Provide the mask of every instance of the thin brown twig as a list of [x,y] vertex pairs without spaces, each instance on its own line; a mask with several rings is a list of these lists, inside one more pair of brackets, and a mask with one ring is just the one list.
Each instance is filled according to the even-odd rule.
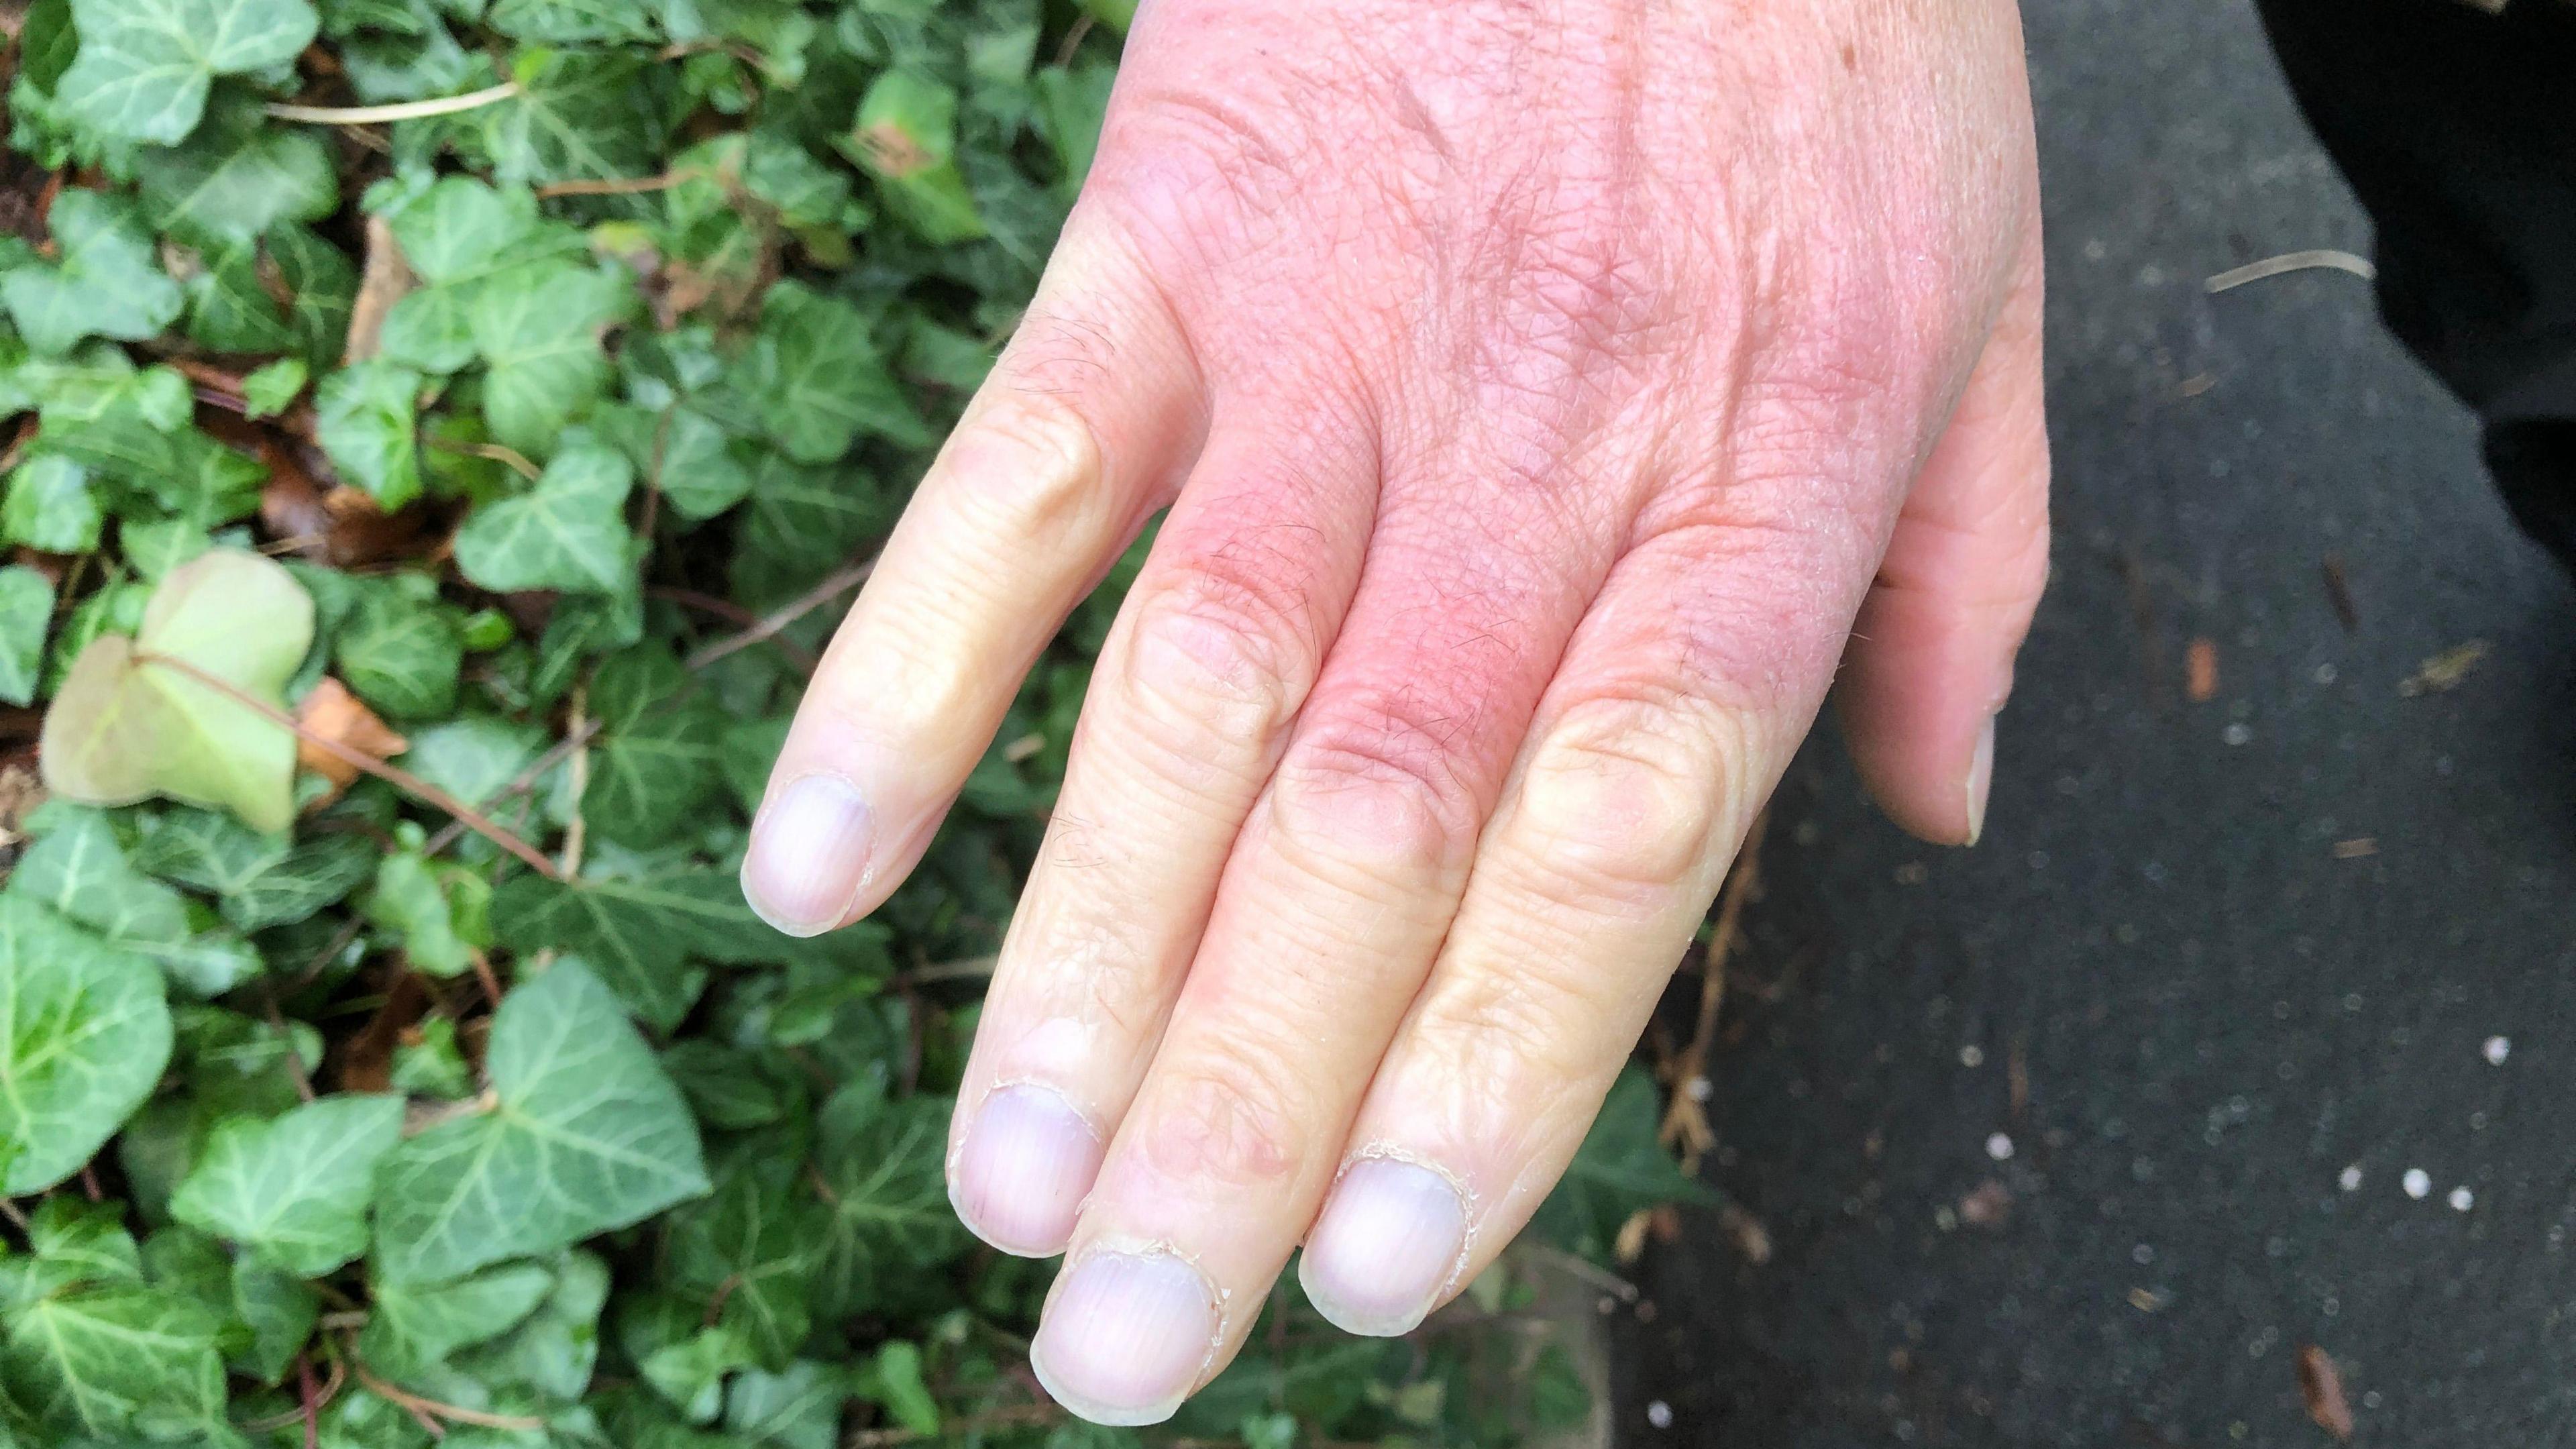
[[[699,591],[673,586],[655,585],[647,589],[647,594],[702,612],[740,628],[756,627],[761,621],[761,616],[729,600]],[[803,675],[810,678],[820,666],[814,653],[792,639],[773,637],[765,641]]]
[[12,1199],[0,1198],[0,1218],[4,1218],[23,1233],[31,1230],[31,1221]]
[[562,879],[553,862],[522,839],[497,825],[482,813],[429,782],[306,727],[293,716],[224,679],[174,656],[139,650],[132,656],[135,661],[161,663],[228,697],[344,763],[372,775],[440,810],[499,845],[550,879]]
[[94,1162],[84,1164],[80,1171],[79,1178],[84,1195],[93,1203],[101,1202],[104,1198],[102,1187],[97,1177]]
[[317,1095],[303,1063],[292,1032],[283,1015],[274,980],[265,983],[263,993],[266,1018],[283,1041],[290,1078],[301,1101],[308,1103],[317,1100]]
[[757,625],[701,648],[689,656],[685,666],[692,671],[702,669],[731,654],[767,640],[793,624],[798,619],[864,583],[872,573],[878,558],[872,557],[836,572],[805,594],[762,619]]
[[[589,720],[535,760],[508,784],[480,803],[487,810],[535,788],[545,775],[599,732],[602,726],[599,720]],[[423,849],[424,857],[436,857],[460,838],[468,829],[460,817],[430,837]]]
[[501,462],[528,480],[534,481],[542,477],[542,470],[524,455],[502,444],[487,442],[468,442],[434,437],[426,440],[434,449]]
[[479,985],[487,999],[487,1005],[496,1010],[500,1004],[504,993],[488,954],[479,948],[469,948],[469,958]]
[[1768,819],[1767,810],[1756,816],[1743,839],[1724,887],[1716,921],[1703,959],[1701,996],[1692,1037],[1676,1058],[1672,1076],[1672,1098],[1658,1135],[1668,1146],[1679,1144],[1685,1171],[1694,1170],[1711,1134],[1698,1101],[1693,1095],[1694,1083],[1702,1076],[1725,998],[1729,961],[1740,940],[1742,914],[1747,901],[1760,887],[1760,850]]
[[1087,12],[1078,17],[1069,29],[1056,54],[1054,63],[1057,68],[1069,67],[1075,58],[1083,41],[1088,37],[1095,25],[1094,17]]
[[[312,1396],[310,1411],[315,1415],[334,1400],[348,1378],[345,1361],[332,1354],[330,1372]],[[243,1432],[254,1435],[264,1435],[307,1418],[307,1407],[300,1405],[296,1408],[262,1418],[242,1422],[238,1426]],[[311,1449],[312,1441],[309,1437],[307,1449]],[[305,1368],[309,1373],[309,1360]]]
[[582,196],[604,196],[648,193],[669,189],[703,177],[704,173],[694,168],[684,168],[647,177],[570,180],[544,184],[534,188],[535,195],[542,199]]
[[514,1430],[538,1430],[547,1427],[544,1419],[530,1416],[498,1414],[445,1403],[409,1393],[375,1375],[357,1354],[355,1340],[352,1335],[345,1344],[348,1362],[359,1382],[370,1391],[420,1418],[425,1417],[433,1422],[433,1434],[444,1437],[443,1421],[478,1427]]

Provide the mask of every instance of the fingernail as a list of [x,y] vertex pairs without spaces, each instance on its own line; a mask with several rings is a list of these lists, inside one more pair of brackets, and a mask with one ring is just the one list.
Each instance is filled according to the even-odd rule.
[[1400,1335],[1419,1325],[1454,1272],[1464,1244],[1465,1211],[1457,1191],[1445,1178],[1427,1168],[1393,1158],[1366,1158],[1347,1168],[1309,1237],[1300,1261],[1300,1281],[1319,1313],[1350,1333],[1377,1336]]
[[1195,1384],[1212,1350],[1217,1324],[1213,1295],[1196,1269],[1170,1253],[1097,1252],[1083,1259],[1060,1284],[1031,1346],[1031,1365],[1042,1385],[1065,1408],[1098,1424],[1121,1426],[1154,1424],[1168,1418]]
[[1967,846],[1975,846],[1981,838],[1990,790],[1996,734],[1996,721],[1990,716],[1982,727],[1965,784],[1968,820]]
[[740,875],[746,900],[769,924],[792,936],[812,936],[837,926],[857,896],[874,844],[872,813],[855,787],[835,775],[812,773],[789,784],[758,814]]
[[980,1239],[1005,1252],[1034,1258],[1060,1253],[1069,1239],[1083,1198],[1090,1190],[1103,1158],[1103,1139],[1059,1092],[1032,1083],[1001,1087],[986,1096],[968,1128],[949,1174],[950,1198],[960,1218]]

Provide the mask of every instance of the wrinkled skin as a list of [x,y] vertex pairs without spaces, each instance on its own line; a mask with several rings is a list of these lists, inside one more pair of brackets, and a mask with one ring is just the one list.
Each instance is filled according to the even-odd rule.
[[1563,1170],[1759,807],[1835,680],[1860,769],[1896,820],[1932,841],[1972,842],[1983,818],[1995,716],[2047,565],[2035,171],[2016,13],[2002,0],[1150,0],[1132,35],[1094,172],[1026,322],[913,502],[818,676],[779,763],[744,872],[752,900],[787,930],[826,930],[872,910],[913,866],[1044,641],[1155,510],[1172,510],[1099,662],[1050,835],[1004,947],[952,1129],[951,1192],[970,1227],[1011,1253],[1068,1254],[1032,1358],[1067,1406],[1105,1422],[1157,1421],[1229,1358],[1294,1247],[1318,1307],[1356,1332],[1403,1332],[1492,1260]]

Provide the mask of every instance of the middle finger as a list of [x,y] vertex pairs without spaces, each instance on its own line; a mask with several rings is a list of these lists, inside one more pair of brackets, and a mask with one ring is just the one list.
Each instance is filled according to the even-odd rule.
[[1049,1390],[1084,1416],[1111,1423],[1157,1422],[1228,1356],[1329,1186],[1349,1120],[1392,1033],[1427,971],[1462,891],[1477,835],[1562,645],[1610,561],[1609,530],[1555,515],[1545,495],[1464,484],[1414,494],[1438,501],[1411,509],[1391,490],[1351,610],[1279,763],[1227,861],[1214,908],[1146,1080],[1110,1146],[1031,1353]]

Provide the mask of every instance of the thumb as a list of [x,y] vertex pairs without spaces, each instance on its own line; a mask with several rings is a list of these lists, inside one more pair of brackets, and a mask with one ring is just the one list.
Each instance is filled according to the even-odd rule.
[[2043,400],[2041,274],[2035,235],[1961,401],[1901,512],[1879,570],[1855,623],[1836,693],[1849,750],[1870,792],[1901,827],[1932,842],[1973,844],[1982,831],[1992,770],[1995,718],[2010,692],[2015,658],[2047,578],[2049,537],[2047,506],[2049,459]]

